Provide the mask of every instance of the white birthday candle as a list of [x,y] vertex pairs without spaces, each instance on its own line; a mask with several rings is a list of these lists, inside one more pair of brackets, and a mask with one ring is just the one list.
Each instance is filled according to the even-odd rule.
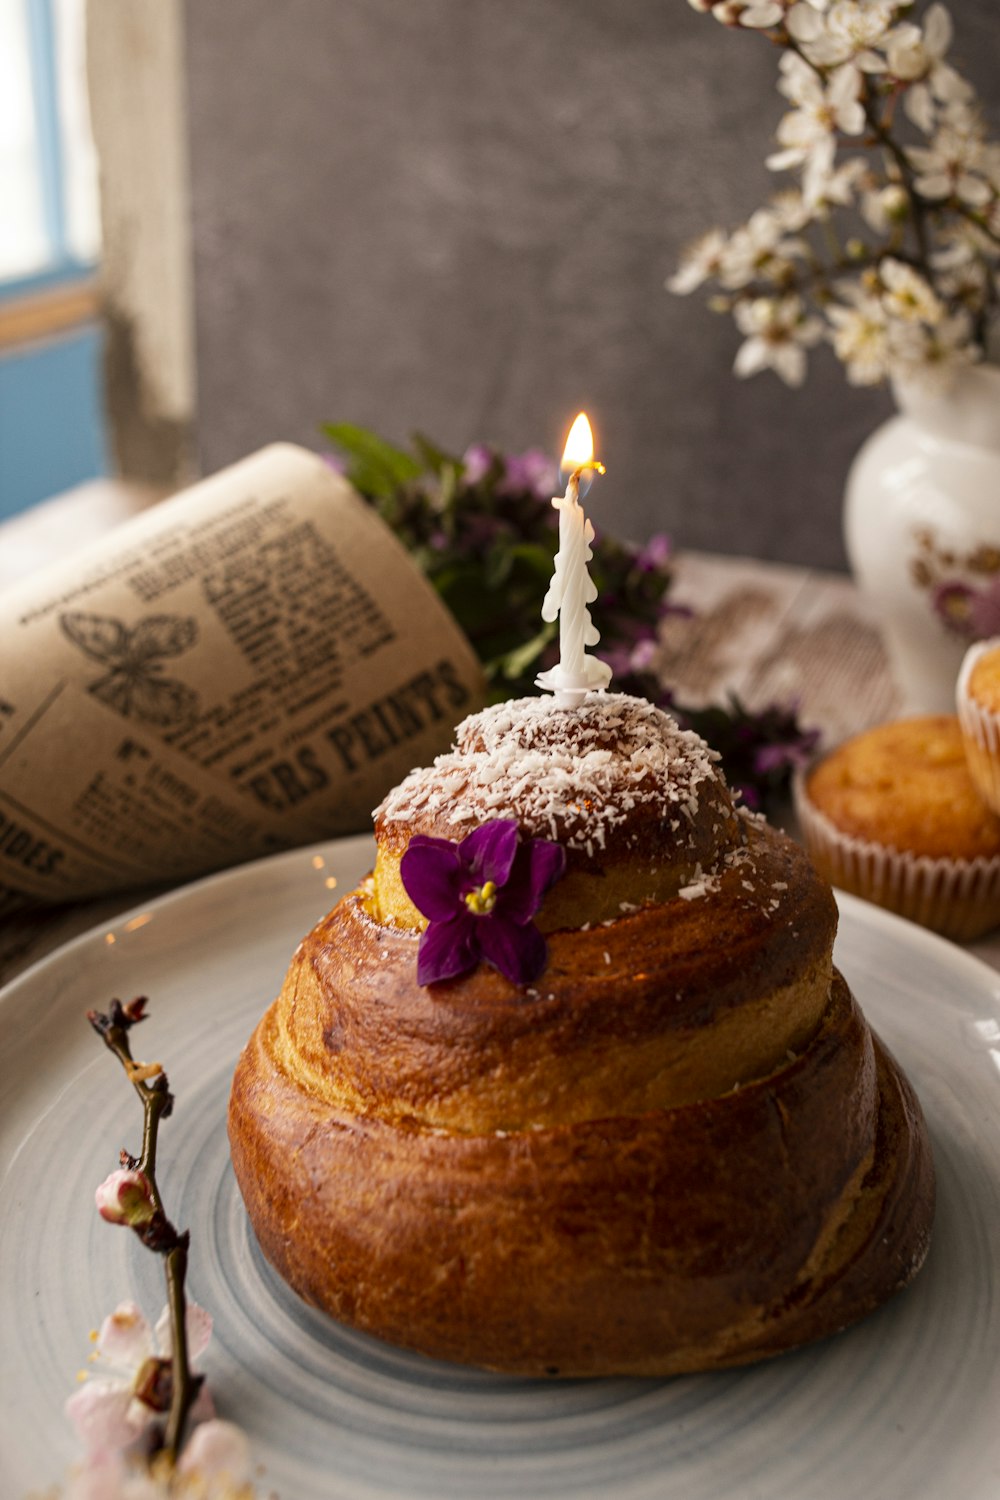
[[587,654],[586,647],[596,645],[600,637],[590,618],[589,605],[597,599],[597,591],[586,567],[592,557],[593,529],[579,502],[580,481],[591,472],[604,473],[604,466],[593,459],[593,438],[588,420],[582,412],[573,424],[563,456],[563,469],[572,468],[565,494],[552,500],[559,513],[559,543],[552,580],[542,606],[542,619],[549,623],[559,619],[560,658],[556,666],[536,679],[537,685],[555,693],[558,706],[573,707],[585,698],[589,690],[607,688],[612,675],[609,665]]

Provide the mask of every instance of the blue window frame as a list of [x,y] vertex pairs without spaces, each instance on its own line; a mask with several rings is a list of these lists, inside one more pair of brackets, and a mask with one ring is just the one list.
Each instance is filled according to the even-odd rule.
[[[0,314],[14,302],[94,274],[97,254],[96,172],[86,110],[83,40],[84,0],[0,0],[0,179],[7,218],[0,244]],[[62,323],[58,312],[48,311],[45,334],[26,343],[0,339],[0,519],[53,495],[108,471],[102,396],[102,331],[97,321]]]
[[84,0],[4,0],[9,8],[0,42],[6,44],[3,68],[18,85],[8,106],[10,138],[0,141],[0,166],[17,175],[23,189],[30,173],[34,193],[7,196],[7,212],[29,215],[34,221],[26,240],[33,238],[38,250],[31,264],[14,270],[0,259],[0,296],[21,295],[60,281],[92,273],[97,257],[96,175],[85,104],[83,45]]

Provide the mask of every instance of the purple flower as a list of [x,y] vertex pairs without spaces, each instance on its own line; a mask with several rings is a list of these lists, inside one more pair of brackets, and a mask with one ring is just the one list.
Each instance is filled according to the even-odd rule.
[[504,455],[485,443],[476,443],[467,448],[462,459],[464,481],[469,485],[476,485],[492,472],[496,473],[496,495],[511,497],[527,494],[542,501],[550,499],[555,493],[559,478],[557,468],[549,456],[539,449],[530,449],[521,454]]
[[974,594],[973,588],[957,579],[939,584],[933,591],[932,600],[933,607],[942,622],[950,629],[961,635],[968,637],[971,633],[970,628],[970,610]]
[[642,572],[657,572],[666,567],[672,558],[673,548],[671,537],[664,533],[656,533],[649,539],[636,556],[636,565]]
[[648,634],[643,634],[635,641],[612,645],[607,649],[602,651],[602,657],[611,668],[614,678],[620,678],[635,674],[641,674],[651,670],[658,651],[658,644],[655,631],[650,628]]
[[972,640],[987,639],[1000,633],[1000,578],[993,578],[984,588],[977,588],[963,581],[952,579],[938,584],[932,595],[932,604],[941,621],[952,631]]
[[422,986],[457,977],[485,960],[515,984],[527,984],[540,975],[548,956],[545,940],[532,921],[546,893],[565,870],[565,850],[557,843],[539,838],[520,842],[517,821],[495,819],[479,827],[459,843],[415,834],[401,860],[401,875],[406,892],[428,922],[419,944],[417,979]]
[[477,443],[468,447],[463,455],[462,460],[465,482],[471,485],[475,484],[489,472],[495,460],[494,452],[489,446],[483,443]]
[[1000,578],[994,578],[985,587],[974,594],[969,606],[969,622],[972,633],[976,639],[985,639],[1000,635]]
[[539,449],[530,449],[521,454],[508,455],[506,459],[506,472],[499,491],[511,495],[525,491],[542,501],[550,499],[556,493],[559,477],[556,466],[548,455]]
[[819,732],[814,730],[802,733],[797,741],[788,743],[776,743],[759,746],[753,753],[753,768],[756,775],[765,777],[774,773],[780,773],[787,769],[805,766],[818,741]]
[[664,598],[657,606],[658,619],[662,620],[670,616],[687,619],[693,619],[696,612],[690,605],[674,603]]

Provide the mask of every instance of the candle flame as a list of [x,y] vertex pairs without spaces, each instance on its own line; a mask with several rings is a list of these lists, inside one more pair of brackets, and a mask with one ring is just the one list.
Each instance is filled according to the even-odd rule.
[[595,459],[593,436],[589,421],[585,413],[581,412],[574,421],[567,439],[560,466],[562,481],[574,483],[573,494],[582,499],[589,490],[594,473],[605,474],[604,465]]
[[594,456],[594,446],[592,430],[586,413],[580,412],[574,421],[567,439],[561,462],[561,468],[565,471],[570,472],[591,464]]

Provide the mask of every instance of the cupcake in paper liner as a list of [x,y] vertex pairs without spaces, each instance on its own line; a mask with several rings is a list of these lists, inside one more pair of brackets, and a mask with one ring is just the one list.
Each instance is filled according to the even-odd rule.
[[981,796],[995,812],[1000,812],[1000,637],[971,645],[965,656],[958,679],[956,695],[958,716],[961,725],[969,771]]
[[938,715],[889,722],[848,739],[799,776],[794,791],[803,840],[817,869],[833,884],[954,939],[967,942],[1000,925],[1000,817],[983,801],[968,771],[958,717]]

